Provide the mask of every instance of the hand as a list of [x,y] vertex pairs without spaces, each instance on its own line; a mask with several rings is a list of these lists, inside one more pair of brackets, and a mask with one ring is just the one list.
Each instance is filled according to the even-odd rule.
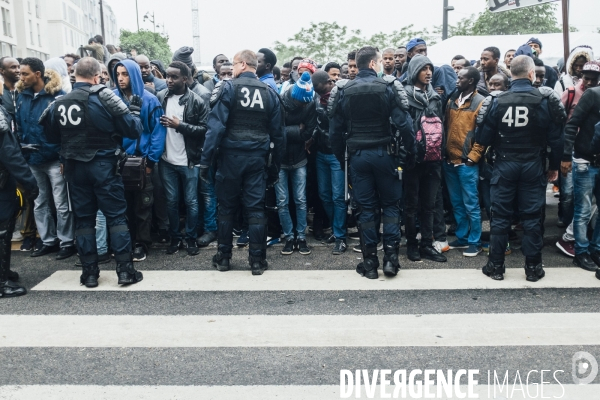
[[146,170],[146,175],[150,175],[152,172],[152,168],[151,168],[147,166],[145,172]]
[[314,141],[314,139],[312,136],[310,139],[305,142],[305,152],[306,150],[309,155],[310,153],[310,148],[312,145]]
[[547,173],[547,181],[549,182],[553,182],[557,180],[558,178],[558,171],[556,170],[549,170]]
[[276,167],[275,165],[272,165],[268,167],[267,174],[268,174],[267,179],[267,185],[268,187],[272,187],[278,182],[279,178],[279,172]]
[[441,96],[443,96],[444,92],[444,89],[440,87],[437,87],[433,89]]
[[564,178],[565,177],[566,177],[569,172],[571,172],[572,168],[572,162],[568,161],[564,161],[562,162],[561,163],[561,172]]
[[64,164],[60,163],[59,166],[60,164],[60,174],[63,175],[64,175]]
[[136,95],[133,95],[130,100],[129,109],[131,113],[137,116],[139,116],[143,102],[142,98]]
[[209,178],[209,166],[201,165],[199,167],[200,171],[199,172],[199,176],[202,181],[206,183],[210,183]]
[[25,194],[26,199],[30,201],[33,201],[38,197],[39,193],[39,189],[36,185],[36,187],[30,191],[26,191]]
[[153,82],[147,82],[143,84],[145,85],[144,86],[154,90],[155,88],[155,86]]
[[161,116],[160,121],[163,126],[167,128],[171,128],[176,129],[179,127],[180,123],[179,117],[173,116],[170,118],[165,115]]

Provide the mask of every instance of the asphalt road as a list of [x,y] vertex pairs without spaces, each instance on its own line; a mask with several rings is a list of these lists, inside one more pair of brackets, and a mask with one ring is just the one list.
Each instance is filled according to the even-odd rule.
[[[253,285],[274,271],[305,271],[308,280],[312,270],[352,271],[360,260],[360,254],[350,250],[356,242],[350,240],[348,252],[337,257],[331,254],[332,247],[316,242],[308,234],[312,255],[280,255],[281,244],[268,249],[269,269],[262,278],[249,273],[246,249],[235,249],[232,261],[233,271],[248,271],[247,276],[220,274],[241,280],[242,289],[227,291],[199,289],[175,290],[161,288],[161,282],[153,282],[155,290],[138,291],[125,289],[80,291],[77,279],[73,279],[72,287],[52,289],[56,271],[76,271],[74,258],[57,262],[53,257],[31,258],[28,253],[13,251],[13,267],[22,277],[20,282],[30,290],[27,296],[11,299],[0,299],[0,399],[49,398],[80,398],[82,392],[89,399],[131,398],[181,399],[194,398],[252,398],[320,399],[339,398],[340,370],[425,369],[445,370],[478,369],[480,385],[488,384],[487,371],[509,372],[511,385],[518,370],[522,376],[533,370],[563,371],[557,374],[561,384],[572,384],[573,355],[582,350],[600,359],[600,324],[593,326],[599,305],[600,285],[584,288],[575,283],[568,287],[537,288],[535,283],[512,289],[388,290],[326,290],[254,290]],[[221,343],[226,343],[229,336],[236,346],[184,345],[162,340],[148,346],[144,331],[132,329],[152,317],[167,316],[164,328],[171,338],[181,334],[182,343],[188,343],[190,332],[173,332],[171,328],[187,318],[205,317],[209,331],[212,321]],[[217,247],[210,245],[193,258],[183,253],[166,255],[162,246],[153,247],[147,260],[136,265],[141,271],[174,271],[163,279],[183,279],[180,271],[201,271],[208,276],[215,273],[210,261]],[[338,325],[339,346],[297,345],[291,336],[289,346],[274,346],[269,335],[278,335],[278,324],[290,323],[299,337],[332,331],[320,326],[292,325],[305,316],[331,316]],[[565,269],[574,282],[595,282],[594,274],[574,267],[570,259],[559,253],[554,244],[562,231],[556,227],[556,200],[549,195],[543,259],[549,277],[553,268]],[[452,327],[432,323],[412,329],[399,327],[373,335],[371,326],[362,326],[353,316],[388,316],[432,316],[434,321],[452,315],[459,321],[468,316],[486,318],[486,323]],[[488,261],[485,253],[468,259],[457,250],[450,250],[447,263],[409,262],[401,247],[401,271],[416,270],[456,270],[457,274],[479,269]],[[245,325],[238,322],[228,332],[216,328],[221,319],[240,317],[270,316],[269,329],[257,336],[245,335]],[[440,345],[412,345],[437,330],[459,332],[463,339],[473,335],[476,346],[460,345],[460,341],[444,343],[440,334]],[[545,338],[538,343],[534,334],[519,343],[505,345],[509,332],[520,332],[511,316],[535,331],[538,325]],[[128,317],[132,324],[123,323],[108,333],[105,326],[80,326],[86,316],[115,318]],[[518,250],[507,257],[507,275],[524,280],[523,266],[524,258]],[[64,316],[68,329],[57,330],[45,318]],[[73,336],[73,346],[54,345],[57,333]],[[582,317],[581,328],[559,322],[567,316]],[[594,398],[576,391],[579,387],[568,388],[565,398]],[[18,339],[21,325],[34,324],[34,332],[24,332],[22,344]],[[112,263],[101,265],[101,276],[115,274]],[[100,335],[116,336],[114,344],[105,345]],[[529,385],[543,382],[540,374],[531,374]],[[481,398],[534,398],[515,394]],[[600,400],[600,375],[592,381],[597,393]],[[247,337],[247,342],[239,344],[239,337]],[[464,376],[459,380],[462,385],[468,383]],[[144,346],[135,345],[137,337]],[[356,280],[366,280],[356,273]],[[482,282],[490,279],[481,274]]]

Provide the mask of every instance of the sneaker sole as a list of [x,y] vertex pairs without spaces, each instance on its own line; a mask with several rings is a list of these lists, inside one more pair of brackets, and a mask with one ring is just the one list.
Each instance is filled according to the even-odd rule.
[[282,250],[281,253],[283,255],[289,255],[293,254],[293,251],[288,251],[290,252]]
[[573,262],[574,265],[582,269],[590,272],[594,272],[598,270],[598,268],[594,263],[595,268],[587,268],[579,263],[575,262]]
[[464,246],[460,245],[462,246],[448,246],[450,250],[451,249],[466,249],[470,246],[466,245]]
[[570,254],[565,248],[561,246],[559,242],[556,242],[556,247],[564,254],[572,258],[576,257],[575,256],[574,254]]
[[146,260],[147,257],[145,256],[142,258],[133,258],[133,260],[131,261],[136,262],[140,262]]
[[304,255],[310,255],[311,253],[310,249],[309,251],[299,251],[299,254]]
[[481,253],[481,251],[480,251],[476,253],[467,253],[463,252],[463,256],[468,257],[475,257]]

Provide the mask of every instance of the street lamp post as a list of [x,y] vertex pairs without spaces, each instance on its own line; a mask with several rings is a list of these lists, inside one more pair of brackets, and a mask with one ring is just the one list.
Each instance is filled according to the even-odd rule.
[[443,13],[443,23],[442,36],[442,40],[446,40],[448,37],[448,12],[454,10],[454,6],[448,6],[448,0],[444,0]]

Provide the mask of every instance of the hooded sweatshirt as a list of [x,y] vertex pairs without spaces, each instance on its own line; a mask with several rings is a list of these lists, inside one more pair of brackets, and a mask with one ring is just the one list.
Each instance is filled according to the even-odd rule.
[[[132,94],[136,95],[142,98],[143,102],[140,116],[144,129],[140,138],[136,140],[127,138],[123,138],[123,147],[127,154],[146,157],[148,167],[153,168],[155,164],[159,161],[164,151],[166,135],[166,128],[160,124],[160,117],[164,114],[163,109],[158,99],[144,88],[144,84],[142,80],[141,71],[137,63],[133,60],[125,59],[115,65],[113,73],[116,77],[116,71],[119,66],[124,66],[129,73],[131,90]],[[113,92],[118,96],[129,106],[129,100],[125,95],[121,89],[117,87]]]
[[109,68],[111,61],[115,60],[120,61],[121,61],[127,58],[125,54],[120,52],[117,52],[112,55],[106,64],[107,68],[108,68],[111,82],[111,88],[115,89],[116,85],[116,80],[114,74],[114,69]]
[[418,54],[412,58],[407,70],[407,83],[404,88],[407,94],[410,108],[409,112],[415,124],[417,124],[424,110],[429,107],[442,121],[444,117],[442,108],[441,97],[434,89],[432,84],[428,84],[422,91],[413,85],[417,81],[419,73],[426,65],[430,65],[433,70],[433,64],[428,57]]
[[592,49],[588,47],[581,46],[573,49],[570,54],[565,66],[566,72],[562,74],[560,78],[553,89],[560,95],[568,88],[571,87],[576,86],[579,80],[580,79],[574,75],[573,65],[577,58],[582,56],[586,58],[586,62],[594,60],[594,57]]

